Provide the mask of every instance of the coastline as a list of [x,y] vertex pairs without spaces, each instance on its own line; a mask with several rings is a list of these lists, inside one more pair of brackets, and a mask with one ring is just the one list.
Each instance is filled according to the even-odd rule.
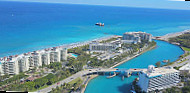
[[[94,39],[85,41],[77,42],[76,43],[64,44],[58,46],[54,46],[47,48],[41,49],[39,50],[29,51],[26,53],[33,52],[35,51],[40,53],[46,49],[50,49],[55,47],[58,48],[67,48],[68,49],[82,46],[89,44],[94,41],[98,41],[98,42],[112,38],[117,37],[119,36],[117,35],[109,35],[111,36],[106,36]],[[0,58],[11,56],[21,56],[25,54],[26,52],[25,53],[21,53],[17,55],[17,54],[14,55],[0,56]]]
[[182,35],[186,33],[190,33],[190,32],[189,28],[188,30],[180,31],[182,32],[171,33],[161,36],[156,36],[152,38],[154,39],[168,42],[168,39],[174,37],[178,37],[176,36]]

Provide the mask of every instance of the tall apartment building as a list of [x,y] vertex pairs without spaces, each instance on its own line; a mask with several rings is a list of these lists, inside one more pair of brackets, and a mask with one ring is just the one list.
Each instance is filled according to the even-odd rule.
[[41,56],[42,64],[49,65],[50,63],[50,52],[48,50],[44,50],[46,51],[42,53]]
[[60,49],[59,49],[55,47],[51,49],[50,56],[50,62],[60,62],[61,58],[60,59],[61,54],[60,53]]
[[26,60],[28,60],[29,64],[29,66],[30,68],[42,66],[41,56],[40,53],[37,52],[37,51],[33,51],[35,52],[29,53],[26,55],[25,56]]
[[42,64],[49,65],[51,61],[52,62],[58,62],[62,61],[67,60],[67,50],[66,48],[54,47],[54,48],[42,50],[40,51],[35,51],[30,53],[30,52],[19,55],[12,56],[1,58],[0,59],[0,75],[8,74],[11,75],[19,74],[19,72],[23,72],[27,71],[31,68],[42,66]]
[[4,74],[1,73],[3,72],[2,69],[2,63],[0,61],[0,76]]
[[60,52],[61,52],[61,61],[63,61],[67,60],[67,51],[68,53],[67,48],[62,48]]
[[152,65],[151,65],[147,68],[149,69],[145,69],[139,73],[139,79],[138,83],[137,83],[140,88],[145,92],[149,92],[153,91],[160,90],[168,88],[172,88],[170,87],[177,85],[180,81],[179,75],[179,71],[172,68],[173,67],[168,67],[156,68]]
[[28,57],[23,56],[18,58],[18,62],[19,72],[24,72],[29,70],[29,61]]
[[134,43],[134,44],[141,43],[141,40],[148,40],[146,41],[152,42],[152,35],[144,32],[127,32],[125,33],[124,33],[122,38],[122,42],[125,43],[131,44]]
[[7,74],[12,75],[18,74],[19,73],[18,60],[14,57],[3,57],[5,58],[1,59],[1,72],[2,70],[1,75]]

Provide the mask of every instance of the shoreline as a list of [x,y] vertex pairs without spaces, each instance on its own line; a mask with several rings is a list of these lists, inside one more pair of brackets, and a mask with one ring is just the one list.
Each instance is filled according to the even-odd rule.
[[99,76],[97,75],[91,75],[89,79],[87,81],[84,88],[82,89],[81,93],[84,93],[89,82],[93,79]]
[[34,52],[35,51],[41,53],[43,50],[48,49],[55,48],[53,47],[60,48],[67,48],[68,49],[82,46],[89,44],[94,41],[98,41],[98,42],[112,38],[117,37],[119,36],[117,35],[108,35],[110,36],[105,36],[98,38],[97,38],[90,40],[73,43],[67,44],[62,44],[57,46],[53,46],[48,48],[38,49],[40,50],[37,49],[33,51],[24,52],[24,53],[15,54],[4,56],[0,56],[0,58],[12,56],[21,56],[25,54],[26,53]]
[[164,41],[168,42],[168,39],[171,38],[176,37],[180,35],[182,35],[186,33],[190,33],[190,32],[189,28],[188,30],[180,31],[182,32],[169,33],[165,35],[161,36],[157,36],[153,37],[153,39],[158,40]]

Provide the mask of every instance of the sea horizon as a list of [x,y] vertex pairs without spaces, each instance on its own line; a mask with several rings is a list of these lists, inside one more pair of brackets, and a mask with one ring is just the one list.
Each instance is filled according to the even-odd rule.
[[[0,1],[1,8],[0,23],[0,40],[1,44],[0,49],[0,57],[19,54],[52,47],[59,46],[64,44],[68,44],[87,41],[110,35],[121,35],[125,32],[136,31],[141,31],[153,34],[155,36],[164,35],[170,33],[178,32],[183,30],[190,29],[190,20],[186,18],[190,15],[190,10],[159,9],[153,8],[143,8],[131,7],[113,6],[91,5],[54,3],[24,2],[4,1]],[[105,27],[100,27],[93,25],[97,22],[105,22]],[[115,15],[113,17],[109,15]]]

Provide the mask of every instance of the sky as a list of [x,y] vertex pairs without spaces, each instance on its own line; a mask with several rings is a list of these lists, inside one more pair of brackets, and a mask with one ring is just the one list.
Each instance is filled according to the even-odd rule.
[[74,4],[80,4],[97,5],[102,5],[115,6],[119,6],[134,7],[138,7],[151,8],[155,8],[172,9],[181,9],[190,10],[190,0],[189,2],[184,0],[0,0],[1,1],[17,1],[34,2],[40,2],[53,3],[57,3]]

